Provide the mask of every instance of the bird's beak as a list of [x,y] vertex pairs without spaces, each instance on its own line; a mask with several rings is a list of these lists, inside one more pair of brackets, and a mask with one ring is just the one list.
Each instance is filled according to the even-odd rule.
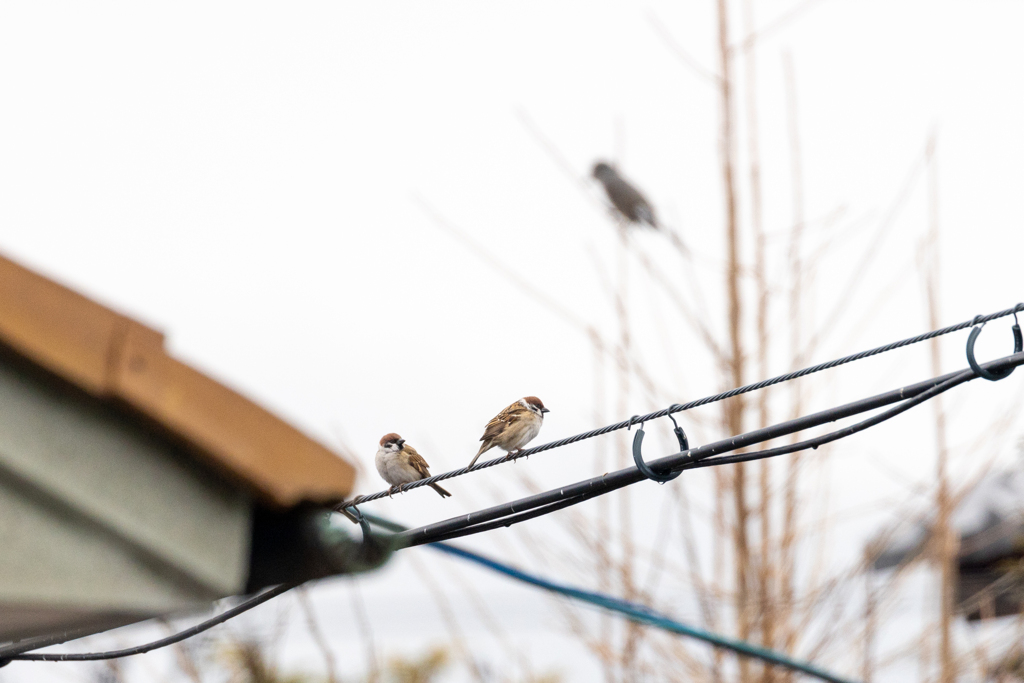
[[400,448],[404,445],[405,441],[404,439],[399,439],[396,443],[399,447]]
[[550,410],[545,408],[541,408],[541,410],[542,414],[550,412]]

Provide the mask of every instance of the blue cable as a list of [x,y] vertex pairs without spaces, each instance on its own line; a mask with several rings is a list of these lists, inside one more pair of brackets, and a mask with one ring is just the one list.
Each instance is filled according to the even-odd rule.
[[[706,642],[717,647],[806,674],[831,683],[854,683],[805,662],[791,659],[787,655],[740,640],[733,639],[678,622],[644,605],[555,582],[468,550],[442,542],[427,544],[437,550],[478,564],[522,582],[621,614],[633,621]],[[362,513],[371,522],[394,531],[402,531],[404,527],[374,515]]]

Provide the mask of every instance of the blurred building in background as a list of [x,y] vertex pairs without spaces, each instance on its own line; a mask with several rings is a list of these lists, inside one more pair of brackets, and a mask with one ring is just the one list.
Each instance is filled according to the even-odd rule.
[[[970,620],[1024,613],[1024,468],[989,472],[959,500],[951,517],[951,523],[958,540],[957,566],[959,571],[956,597],[958,609]],[[886,570],[906,565],[926,555],[933,525],[932,518],[919,518],[903,523],[892,530],[879,535],[869,544],[868,551],[874,570]]]

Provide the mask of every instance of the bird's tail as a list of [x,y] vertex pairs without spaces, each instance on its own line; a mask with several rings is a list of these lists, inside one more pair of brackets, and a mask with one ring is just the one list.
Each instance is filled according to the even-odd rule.
[[452,496],[452,494],[442,487],[435,483],[433,483],[428,485],[432,488],[443,498]]
[[641,224],[645,223],[654,229],[658,229],[661,227],[656,218],[653,211],[650,207],[642,206],[637,209],[637,217],[636,222]]
[[692,253],[683,241],[677,232],[670,227],[666,226],[659,226],[668,236],[670,241],[675,249],[685,258],[688,259],[692,257]]
[[471,461],[467,467],[472,467],[477,461],[482,454],[494,446],[488,442],[484,442],[481,446],[478,452]]

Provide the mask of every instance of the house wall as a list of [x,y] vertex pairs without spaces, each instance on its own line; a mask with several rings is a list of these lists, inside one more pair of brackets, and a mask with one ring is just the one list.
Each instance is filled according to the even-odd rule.
[[132,621],[133,617],[170,612],[241,592],[246,584],[253,502],[247,493],[208,470],[176,444],[125,411],[53,381],[17,363],[0,359],[0,638],[23,637],[52,628],[89,622]]

